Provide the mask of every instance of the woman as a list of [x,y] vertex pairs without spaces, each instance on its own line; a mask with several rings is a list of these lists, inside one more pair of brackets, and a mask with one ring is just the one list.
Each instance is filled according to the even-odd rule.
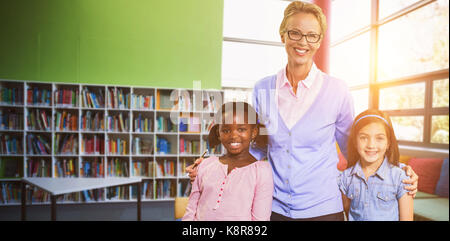
[[[254,88],[253,99],[253,105],[267,128],[269,136],[269,145],[266,151],[252,147],[251,152],[259,161],[267,156],[273,170],[274,184],[274,192],[271,221],[289,220],[344,220],[341,194],[338,187],[337,180],[339,172],[337,169],[338,155],[335,144],[337,142],[344,155],[346,155],[348,137],[354,114],[352,97],[344,81],[332,77],[320,71],[313,62],[313,58],[320,46],[327,28],[326,19],[321,9],[317,5],[299,1],[295,1],[288,5],[284,13],[284,17],[279,30],[281,40],[284,44],[288,59],[287,66],[281,70],[275,75],[267,77],[257,82]],[[417,176],[410,167],[406,167],[406,173],[412,179],[404,181],[412,185],[406,188],[413,196],[417,191]],[[195,179],[196,173],[191,166],[186,169],[190,174],[191,180]]]

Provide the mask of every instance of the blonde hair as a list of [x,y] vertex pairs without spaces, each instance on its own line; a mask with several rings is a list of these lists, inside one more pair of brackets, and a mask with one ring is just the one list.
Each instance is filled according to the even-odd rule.
[[284,12],[284,17],[281,23],[279,30],[280,35],[282,36],[286,32],[286,28],[287,20],[289,17],[298,13],[309,13],[314,15],[318,21],[321,29],[321,35],[324,36],[327,29],[327,26],[326,17],[323,12],[321,8],[315,4],[299,1],[294,1],[287,6]]

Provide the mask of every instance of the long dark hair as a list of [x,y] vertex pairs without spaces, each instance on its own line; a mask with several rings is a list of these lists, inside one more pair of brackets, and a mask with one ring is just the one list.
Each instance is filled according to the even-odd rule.
[[268,135],[262,135],[260,130],[265,127],[264,125],[259,123],[259,117],[255,110],[252,106],[245,102],[228,102],[224,103],[214,116],[214,123],[209,132],[208,139],[210,148],[213,148],[222,143],[219,141],[219,128],[220,124],[224,124],[226,120],[224,120],[225,113],[233,113],[232,117],[233,116],[241,114],[247,114],[245,119],[247,123],[252,125],[255,129],[256,127],[258,131],[256,138],[254,140],[254,145],[260,148],[265,148],[268,142]]
[[357,116],[351,128],[350,135],[348,141],[348,167],[354,166],[360,158],[360,156],[357,150],[357,136],[360,130],[367,125],[373,123],[379,123],[384,126],[387,137],[389,144],[389,146],[385,154],[388,160],[388,162],[395,166],[399,166],[399,150],[398,145],[389,115],[382,111],[375,109],[368,109]]

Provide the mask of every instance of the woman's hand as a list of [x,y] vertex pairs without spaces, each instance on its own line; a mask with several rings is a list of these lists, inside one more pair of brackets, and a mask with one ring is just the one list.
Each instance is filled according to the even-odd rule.
[[194,182],[195,179],[198,173],[197,172],[198,166],[203,160],[203,158],[199,158],[195,160],[194,164],[190,165],[191,166],[186,167],[186,171],[188,174],[190,178],[191,183]]
[[403,180],[401,181],[406,184],[411,184],[407,186],[405,186],[405,189],[409,191],[408,194],[412,196],[413,198],[416,196],[418,184],[418,176],[409,165],[405,165],[402,169],[407,173],[405,174],[411,178]]

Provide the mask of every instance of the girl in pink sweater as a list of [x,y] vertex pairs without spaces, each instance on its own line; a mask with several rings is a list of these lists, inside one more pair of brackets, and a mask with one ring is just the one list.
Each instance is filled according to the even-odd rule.
[[211,148],[221,143],[228,152],[222,156],[212,156],[202,161],[198,167],[198,175],[193,183],[189,201],[183,221],[228,220],[270,220],[273,192],[273,184],[272,169],[268,161],[257,161],[249,152],[250,145],[264,147],[267,143],[267,135],[259,135],[259,131],[263,126],[257,123],[257,114],[251,106],[243,102],[230,102],[224,104],[215,116],[215,124],[211,129],[208,138]]

